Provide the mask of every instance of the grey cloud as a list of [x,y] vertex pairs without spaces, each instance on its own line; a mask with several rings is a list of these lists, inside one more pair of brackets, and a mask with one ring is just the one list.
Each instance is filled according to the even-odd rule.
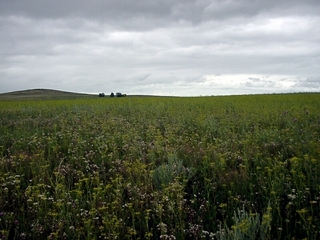
[[260,80],[260,78],[253,77],[249,77],[248,80],[255,82],[259,82]]
[[309,91],[319,91],[320,89],[320,75],[318,76],[310,76],[305,79],[306,80],[301,80],[297,82],[294,86],[298,88],[302,88],[302,90],[309,89]]
[[315,83],[320,83],[320,76],[310,76],[306,78],[306,82],[310,82],[310,83],[314,82]]
[[238,1],[234,0],[224,1],[217,0],[213,1],[205,0],[186,0],[182,1],[176,0],[162,0],[164,1],[150,0],[147,1],[141,0],[132,1],[128,0],[119,0],[115,1],[109,0],[93,0],[89,2],[85,0],[48,1],[36,0],[21,1],[15,0],[9,1],[3,0],[0,5],[0,11],[1,15],[19,15],[42,19],[51,18],[51,19],[70,18],[86,18],[107,21],[113,25],[129,28],[151,28],[165,26],[173,22],[185,21],[198,24],[204,21],[217,20],[222,20],[230,18],[244,18],[251,17],[268,12],[278,12],[292,14],[310,14],[317,15],[320,6],[319,1],[297,1],[256,1],[246,0]]
[[[189,94],[201,92],[209,95],[229,91],[234,93],[284,90],[317,89],[318,84],[320,52],[320,28],[320,1],[265,1],[237,0],[220,1],[198,0],[132,1],[126,0],[112,1],[94,0],[89,2],[85,0],[71,1],[5,0],[0,2],[0,92],[15,89],[19,86],[34,87],[38,86],[85,92],[114,91],[123,89],[127,92],[144,93],[160,93]],[[226,75],[233,75],[235,79],[225,78]],[[317,76],[305,78],[310,75]]]
[[[14,1],[1,1],[0,8],[1,15],[19,15],[36,19],[50,19],[73,18],[83,18],[94,19],[102,22],[106,21],[113,25],[128,27],[133,26],[133,22],[142,23],[143,25],[143,20],[147,23],[149,19],[157,19],[161,22],[171,13],[171,8],[174,6],[175,2],[167,1],[159,1],[153,0],[147,1],[139,0],[135,1],[123,0],[116,1],[108,0],[107,1],[101,0],[94,0],[89,2],[85,0],[71,1],[73,0],[59,1],[44,1],[40,0],[18,1],[12,0]],[[139,27],[137,23],[135,27]]]
[[275,85],[275,83],[267,79],[256,77],[248,77],[246,81],[240,85],[244,85],[245,87],[254,88],[267,88],[274,87]]
[[258,1],[246,0],[238,1],[234,0],[228,1],[220,1],[213,1],[210,5],[205,8],[204,14],[210,19],[224,20],[229,18],[234,19],[249,19],[259,15],[271,14],[276,16],[279,15],[318,15],[317,12],[319,10],[320,6],[319,2],[315,0],[305,1],[294,0],[290,1]]

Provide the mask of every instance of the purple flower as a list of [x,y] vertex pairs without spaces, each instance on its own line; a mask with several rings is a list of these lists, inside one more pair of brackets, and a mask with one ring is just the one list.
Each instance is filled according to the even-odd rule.
[[17,225],[19,222],[18,220],[15,220],[14,223],[15,224]]

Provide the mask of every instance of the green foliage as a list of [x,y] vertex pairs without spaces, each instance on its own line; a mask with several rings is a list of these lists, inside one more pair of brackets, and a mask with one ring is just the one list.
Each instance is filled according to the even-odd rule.
[[247,212],[243,207],[242,210],[237,210],[234,214],[234,218],[233,216],[234,223],[231,228],[225,225],[226,229],[220,229],[215,235],[218,240],[240,240],[249,239],[247,240],[262,239],[260,240],[270,239],[271,223],[272,219],[271,218],[271,208],[269,205],[264,215],[263,213],[262,219],[260,219],[260,215]]
[[286,94],[282,95],[264,95],[186,98],[151,97],[101,98],[66,100],[26,101],[6,101],[0,103],[0,237],[17,239],[318,239],[320,224],[320,103],[320,94]]
[[156,189],[160,189],[161,187],[165,187],[167,186],[179,177],[182,179],[188,180],[191,178],[192,174],[192,170],[189,169],[184,167],[182,162],[181,160],[177,160],[175,155],[171,156],[169,156],[168,162],[164,163],[159,166],[152,172],[153,174],[153,182],[155,186]]

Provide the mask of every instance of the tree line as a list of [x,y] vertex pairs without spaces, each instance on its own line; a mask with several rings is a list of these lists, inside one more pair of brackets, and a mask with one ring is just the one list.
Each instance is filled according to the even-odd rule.
[[[110,97],[124,97],[127,95],[125,94],[124,94],[120,92],[116,92],[115,94],[112,92],[111,91]],[[104,97],[107,96],[103,93],[99,93],[99,97]]]

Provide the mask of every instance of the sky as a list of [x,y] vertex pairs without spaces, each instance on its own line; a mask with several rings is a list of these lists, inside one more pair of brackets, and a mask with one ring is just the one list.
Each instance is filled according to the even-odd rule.
[[199,96],[274,93],[303,92],[320,92],[320,0],[152,0],[57,0],[53,1],[39,0],[0,0],[0,93],[29,89],[40,88],[86,93],[103,93],[120,92],[128,94],[139,94],[177,96]]

